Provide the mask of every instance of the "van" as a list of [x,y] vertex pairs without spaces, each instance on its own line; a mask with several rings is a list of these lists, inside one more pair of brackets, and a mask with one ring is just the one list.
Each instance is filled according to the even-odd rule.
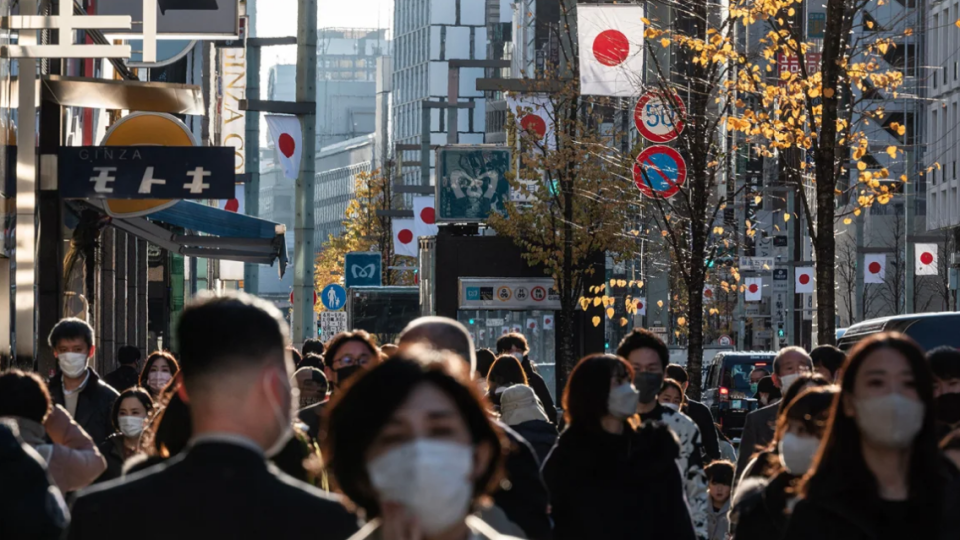
[[772,373],[773,360],[777,353],[771,352],[724,352],[719,353],[707,363],[704,364],[702,401],[711,411],[715,420],[720,426],[723,433],[731,439],[738,439],[742,431],[746,415],[757,408],[758,402],[750,388],[749,374],[755,368],[763,368]]
[[850,326],[839,340],[837,344],[840,349],[848,352],[857,343],[872,335],[883,332],[899,332],[907,335],[919,344],[926,352],[940,346],[960,347],[960,313],[954,312],[939,312],[893,316],[869,320]]

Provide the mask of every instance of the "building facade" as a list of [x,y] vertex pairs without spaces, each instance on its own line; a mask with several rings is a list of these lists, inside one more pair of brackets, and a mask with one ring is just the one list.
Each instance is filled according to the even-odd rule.
[[322,148],[318,154],[317,161],[315,204],[315,214],[316,224],[314,245],[320,250],[330,236],[338,236],[344,232],[343,222],[346,210],[356,191],[355,186],[357,174],[373,171],[376,157],[376,136],[371,133]]

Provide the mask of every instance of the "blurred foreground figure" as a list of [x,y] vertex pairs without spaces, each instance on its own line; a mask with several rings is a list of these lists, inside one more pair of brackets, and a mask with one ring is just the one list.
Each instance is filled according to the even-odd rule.
[[[178,329],[184,386],[178,391],[188,404],[194,432],[185,450],[165,462],[118,481],[113,481],[82,493],[75,504],[69,538],[102,540],[130,538],[166,540],[173,538],[303,538],[342,540],[357,530],[356,520],[334,497],[294,479],[267,464],[266,457],[274,454],[287,443],[292,432],[292,365],[285,347],[286,325],[277,309],[249,295],[231,294],[219,297],[203,294],[183,312]],[[150,508],[163,508],[163,519],[149,519]]]
[[20,439],[15,423],[0,419],[0,505],[0,538],[18,540],[58,540],[66,528],[69,516],[60,492],[49,480],[41,457]]

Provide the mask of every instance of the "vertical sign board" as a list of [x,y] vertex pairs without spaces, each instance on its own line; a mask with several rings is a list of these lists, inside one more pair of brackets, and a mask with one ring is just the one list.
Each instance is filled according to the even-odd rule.
[[328,339],[339,333],[347,331],[347,313],[344,311],[326,311],[321,313],[321,318],[320,322],[321,334],[324,340]]
[[367,287],[372,286],[377,287],[382,286],[382,258],[380,253],[376,252],[353,252],[345,254],[344,273],[344,285],[347,290],[353,287]]
[[220,146],[235,147],[235,169],[237,175],[243,174],[245,170],[244,155],[245,139],[245,112],[239,108],[239,101],[246,99],[246,63],[245,48],[225,48],[220,50],[219,96],[220,136]]
[[511,152],[509,148],[478,145],[468,146],[455,145],[438,148],[437,155],[438,180],[436,184],[436,223],[483,223],[492,212],[503,212],[503,202],[510,199],[511,189],[506,175],[510,167],[511,159]]

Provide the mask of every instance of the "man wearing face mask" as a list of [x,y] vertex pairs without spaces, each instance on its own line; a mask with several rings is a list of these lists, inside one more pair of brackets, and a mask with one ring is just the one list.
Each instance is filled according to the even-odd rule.
[[[779,399],[766,406],[751,412],[746,416],[739,451],[735,480],[741,477],[752,457],[758,449],[766,447],[773,438],[779,409]],[[780,350],[774,359],[772,379],[775,385],[784,395],[795,381],[804,373],[809,373],[813,371],[813,361],[804,349],[791,345]]]
[[[157,540],[181,537],[187,532],[190,538],[314,538],[324,540],[343,540],[357,531],[357,521],[335,498],[279,471],[265,460],[288,442],[292,431],[291,419],[295,396],[290,383],[292,365],[285,341],[288,331],[281,314],[269,303],[238,292],[218,297],[204,292],[182,312],[178,327],[183,384],[178,391],[182,399],[189,403],[193,434],[185,450],[169,460],[141,472],[82,492],[73,508],[73,518],[68,539],[126,539],[134,529],[140,538]],[[163,507],[166,517],[143,526],[143,508]]]
[[500,337],[497,341],[497,356],[506,354],[512,355],[519,360],[528,380],[528,384],[534,391],[537,397],[541,401],[550,423],[556,424],[556,411],[555,404],[544,380],[534,369],[528,356],[529,347],[524,335],[520,333],[509,333]]
[[951,347],[937,347],[926,354],[934,375],[934,396],[936,405],[938,432],[941,437],[945,436],[954,429],[960,426],[960,351]]
[[49,391],[54,404],[64,407],[76,421],[91,437],[98,446],[114,431],[111,418],[113,405],[119,394],[116,390],[103,381],[95,371],[87,365],[95,352],[93,328],[83,320],[67,317],[54,326],[48,338],[48,343],[58,361],[58,371],[48,382]]
[[677,460],[681,473],[688,506],[697,537],[703,539],[708,538],[708,501],[706,477],[703,468],[703,452],[700,432],[696,424],[686,415],[663,406],[656,399],[662,385],[666,369],[669,364],[669,350],[663,341],[655,334],[645,329],[636,328],[623,339],[617,349],[617,355],[623,357],[633,366],[635,373],[634,385],[639,393],[637,412],[643,422],[661,422],[671,429],[680,444],[680,454]]

